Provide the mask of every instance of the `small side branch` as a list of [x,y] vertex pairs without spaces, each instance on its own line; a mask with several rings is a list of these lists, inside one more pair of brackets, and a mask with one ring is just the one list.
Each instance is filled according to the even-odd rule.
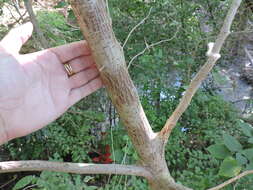
[[250,171],[246,171],[235,177],[230,179],[223,183],[215,187],[208,189],[209,190],[218,190],[230,184],[243,177],[250,174],[253,174],[253,170],[248,170]]
[[249,60],[252,65],[253,65],[253,57],[249,51],[245,46],[244,49],[245,53]]
[[152,7],[151,7],[147,16],[142,20],[135,26],[133,28],[129,33],[122,47],[123,48],[124,48],[128,41],[133,32],[141,25],[148,19],[151,13],[152,9]]
[[108,164],[98,164],[78,163],[60,162],[40,161],[34,160],[36,161],[14,161],[0,162],[0,173],[20,172],[23,171],[51,171],[68,173],[83,174],[111,174],[130,175],[141,176],[146,178],[149,179],[151,175],[149,171],[146,168],[138,166],[130,165]]
[[17,176],[15,174],[14,177],[10,180],[4,184],[0,186],[0,189],[2,189],[6,186],[8,185],[17,179]]
[[132,64],[138,57],[142,55],[148,50],[151,48],[152,48],[166,42],[168,42],[174,39],[174,37],[175,39],[179,31],[180,27],[178,27],[176,32],[175,33],[171,38],[162,40],[149,45],[150,44],[146,43],[146,47],[140,52],[133,57],[129,62],[128,67],[127,65],[128,70]]
[[226,39],[230,33],[230,29],[233,21],[235,17],[237,11],[240,5],[242,0],[234,0],[230,8],[224,21],[224,23],[218,36],[215,43],[209,43],[208,45],[208,49],[209,47],[207,54],[208,59],[206,63],[202,67],[193,79],[190,84],[188,88],[184,94],[179,104],[175,110],[167,121],[165,125],[161,131],[159,135],[166,141],[170,135],[170,134],[172,130],[175,126],[181,116],[189,106],[192,99],[202,82],[207,76],[208,74],[212,69],[217,61],[220,57],[220,51]]

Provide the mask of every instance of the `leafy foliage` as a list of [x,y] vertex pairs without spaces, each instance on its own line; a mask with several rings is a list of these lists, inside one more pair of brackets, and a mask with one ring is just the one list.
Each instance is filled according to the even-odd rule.
[[232,157],[229,157],[225,158],[220,167],[219,175],[227,177],[235,176],[238,175],[241,170],[241,168],[238,163],[237,160]]
[[[47,36],[48,41],[51,46],[56,46],[61,45],[75,41],[78,41],[82,39],[82,36],[80,31],[72,28],[68,24],[67,26],[66,21],[63,15],[57,12],[53,12],[39,11],[37,15],[38,20],[40,24],[40,26],[43,31],[45,36]],[[49,22],[44,22],[47,21]]]
[[[239,139],[235,138],[235,137],[228,134],[224,133],[223,138],[222,140],[223,144],[217,144],[209,146],[208,149],[212,156],[218,159],[223,159],[223,161],[220,166],[218,174],[221,176],[228,177],[233,177],[237,175],[238,175],[241,170],[249,170],[253,169],[253,148],[252,144],[250,140],[253,136],[252,131],[253,131],[253,127],[249,124],[241,120],[237,120],[236,124],[241,131],[242,135]],[[250,178],[250,175],[248,178],[252,179],[252,175]],[[242,185],[245,187],[245,184]]]
[[207,149],[211,154],[213,156],[218,159],[223,159],[231,155],[229,151],[224,144],[215,144],[217,145],[212,145]]
[[35,182],[36,180],[35,176],[27,176],[23,178],[17,182],[13,188],[13,190],[17,190],[22,188],[30,184]]
[[226,134],[223,135],[224,143],[228,149],[232,152],[237,152],[241,150],[242,150],[242,145],[234,138],[230,135]]
[[[110,12],[112,16],[114,29],[118,39],[123,44],[130,30],[146,16],[151,9],[150,15],[146,21],[134,31],[124,49],[127,63],[137,54],[147,47],[147,50],[133,61],[129,71],[137,86],[144,109],[154,130],[159,132],[168,117],[176,107],[191,78],[205,60],[206,43],[213,40],[230,0],[201,0],[197,1],[169,0],[152,1],[154,0],[135,0],[127,1],[109,0]],[[253,131],[250,125],[238,120],[237,114],[233,107],[214,92],[210,84],[205,87],[203,86],[194,98],[190,106],[178,123],[166,147],[166,159],[172,175],[179,182],[198,190],[206,189],[219,183],[228,177],[234,176],[241,170],[253,168],[252,146],[253,142]],[[56,160],[79,162],[93,162],[88,153],[108,144],[111,148],[109,158],[116,163],[129,164],[137,164],[138,156],[116,113],[113,114],[114,124],[111,120],[111,110],[104,94],[99,92],[79,103],[56,121],[44,129],[28,136],[11,141],[5,146],[13,160],[41,159],[46,160],[52,157]],[[148,189],[147,182],[141,178],[129,176],[121,176],[115,175],[108,177],[98,175],[92,176],[85,176],[47,172],[43,172],[29,175],[23,178],[16,184],[14,189],[21,189],[29,185],[34,185],[33,189],[48,190],[54,189],[117,190],[126,190]],[[68,7],[67,1],[59,1],[54,8],[54,11],[38,11],[37,16],[40,26],[51,46],[55,46],[83,39],[80,31],[66,23],[66,18],[56,10]],[[97,131],[101,130],[101,123],[106,127],[106,137],[102,139],[95,135]],[[249,176],[241,180],[240,187],[244,188],[251,187],[248,183],[253,178]],[[222,83],[224,80],[215,71],[213,77]],[[153,47],[148,46],[161,40],[169,40]],[[6,33],[6,28],[0,27],[0,33]],[[210,31],[202,31],[205,26],[209,27]],[[68,11],[69,17],[73,17],[72,12]],[[241,132],[235,129],[239,127]],[[34,39],[30,45],[35,43]]]

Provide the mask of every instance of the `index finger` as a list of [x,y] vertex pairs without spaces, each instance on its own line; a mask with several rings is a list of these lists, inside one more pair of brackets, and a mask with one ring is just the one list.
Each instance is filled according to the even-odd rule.
[[88,55],[91,55],[91,51],[89,47],[87,42],[85,41],[78,41],[80,42],[75,42],[68,44],[52,48],[48,49],[48,52],[52,52],[57,55],[58,59],[63,63],[64,63],[73,59],[77,57]]
[[3,51],[10,53],[18,53],[23,44],[29,39],[32,34],[33,28],[33,27],[32,23],[29,22],[13,29],[1,40],[0,45],[0,49]]
[[33,57],[36,59],[41,56],[45,56],[49,55],[50,56],[53,54],[57,57],[59,61],[63,64],[76,58],[82,56],[86,56],[91,55],[91,51],[86,41],[78,41],[80,42],[75,42],[68,44],[47,49],[37,52],[29,54],[29,58],[30,60],[32,56]]

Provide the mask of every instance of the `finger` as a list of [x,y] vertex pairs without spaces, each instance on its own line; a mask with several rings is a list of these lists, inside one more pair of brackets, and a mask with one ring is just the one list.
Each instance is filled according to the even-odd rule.
[[95,67],[94,62],[94,61],[92,57],[93,56],[83,56],[79,57],[70,61],[69,61],[68,65],[69,63],[75,73],[77,73],[86,69],[94,65]]
[[78,88],[71,90],[69,98],[69,106],[71,106],[78,102],[79,101],[83,98],[89,95],[99,89],[103,86],[100,77],[98,77],[96,78],[85,85],[79,88]]
[[90,81],[98,76],[99,74],[98,70],[95,68],[89,68],[85,70],[74,75],[69,78],[70,85],[71,89],[78,88],[84,85]]
[[33,27],[32,23],[29,22],[25,24],[13,29],[4,37],[0,43],[1,49],[7,52],[12,53],[18,53],[20,50],[23,44],[31,37],[33,29]]
[[48,49],[48,50],[49,51],[45,50],[47,52],[51,52],[55,54],[62,63],[63,63],[67,62],[75,58],[86,55],[91,55],[91,51],[86,41],[78,41],[80,42],[76,42],[60,46]]

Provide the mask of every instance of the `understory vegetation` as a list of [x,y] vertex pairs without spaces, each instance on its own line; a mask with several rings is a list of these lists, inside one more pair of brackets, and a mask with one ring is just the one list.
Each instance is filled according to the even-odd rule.
[[[154,131],[160,131],[168,117],[174,110],[193,76],[206,59],[205,54],[207,50],[206,44],[213,40],[222,22],[228,6],[231,1],[227,0],[201,0],[197,1],[169,0],[133,0],[129,1],[109,0],[110,13],[112,17],[114,30],[119,41],[123,45],[130,31],[146,17],[145,21],[132,33],[124,48],[125,57],[129,66],[129,72],[138,89],[141,101],[148,118]],[[203,190],[215,186],[245,170],[253,169],[253,132],[250,122],[242,120],[241,115],[232,103],[226,102],[219,93],[219,88],[214,84],[214,80],[224,80],[214,70],[215,74],[211,74],[199,90],[188,109],[184,114],[173,131],[166,149],[166,159],[172,176],[180,183],[197,190]],[[71,162],[80,162],[137,164],[138,156],[115,110],[103,89],[86,98],[71,108],[62,116],[45,128],[39,131],[22,138],[15,139],[0,147],[0,161],[11,160],[49,160]],[[24,172],[12,174],[1,174],[0,181],[0,189],[69,190],[131,190],[148,189],[148,183],[140,177],[114,175],[110,176],[100,175],[85,175],[67,174],[52,172]],[[76,24],[72,11],[65,1],[56,1],[49,11],[43,7],[35,12],[41,29],[50,46],[55,46],[82,40],[82,35]],[[238,41],[241,37],[234,33],[228,41],[222,53],[222,58],[218,64],[228,67],[240,57]],[[253,185],[253,175],[248,175],[223,189],[251,189]],[[35,33],[31,40],[23,47],[22,52],[26,53],[39,50],[40,46]],[[233,26],[233,31],[244,30],[241,26],[242,18],[249,12],[245,4]],[[7,25],[0,25],[0,38],[4,36],[9,29]],[[3,7],[9,2],[0,1]],[[63,9],[67,14],[62,14]]]

